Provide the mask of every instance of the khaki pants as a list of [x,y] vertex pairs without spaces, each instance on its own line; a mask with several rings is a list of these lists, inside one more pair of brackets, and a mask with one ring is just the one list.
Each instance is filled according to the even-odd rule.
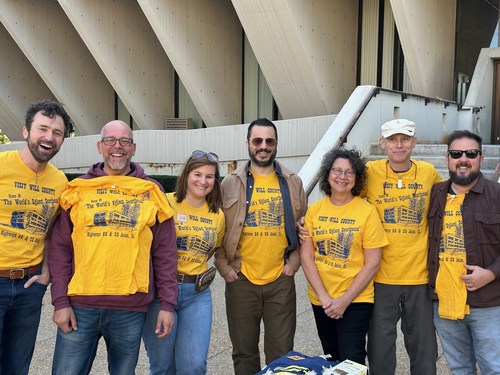
[[226,308],[230,338],[233,346],[232,356],[236,375],[245,375],[254,374],[261,370],[259,347],[260,325],[262,319],[264,323],[264,342],[265,362],[268,363],[284,355],[293,349],[293,342],[296,326],[296,296],[294,278],[283,275],[273,282],[266,285],[257,285],[250,283],[244,275],[240,272],[238,280],[231,283],[226,283]]

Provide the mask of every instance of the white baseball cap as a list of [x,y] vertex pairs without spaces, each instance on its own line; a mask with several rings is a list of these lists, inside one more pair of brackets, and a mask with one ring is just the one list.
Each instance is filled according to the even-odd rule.
[[403,134],[414,137],[415,133],[415,123],[409,120],[405,119],[395,119],[384,123],[381,127],[382,138],[387,138],[395,134]]

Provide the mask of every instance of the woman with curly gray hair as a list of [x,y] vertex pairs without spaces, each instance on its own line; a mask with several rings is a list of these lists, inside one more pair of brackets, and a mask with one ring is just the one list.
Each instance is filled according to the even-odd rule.
[[308,281],[308,293],[312,306],[319,337],[325,354],[330,354],[333,360],[341,361],[348,359],[364,364],[366,355],[365,344],[365,337],[368,331],[374,300],[373,277],[378,269],[383,245],[387,245],[388,241],[378,215],[374,206],[359,197],[366,179],[366,171],[365,164],[358,150],[333,149],[324,156],[320,170],[320,189],[326,196],[310,206],[305,217],[305,227],[309,233],[301,245],[300,253],[303,269]]

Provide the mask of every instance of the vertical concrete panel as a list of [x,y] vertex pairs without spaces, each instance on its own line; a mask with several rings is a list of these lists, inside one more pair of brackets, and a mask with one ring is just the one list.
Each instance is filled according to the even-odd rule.
[[109,0],[58,0],[64,10],[109,81],[132,116],[138,129],[164,129],[165,117],[173,117],[173,68],[161,45],[136,1],[130,0],[113,1]]
[[23,138],[21,129],[24,124],[24,115],[27,107],[33,102],[42,99],[55,99],[54,96],[27,59],[2,24],[0,24],[0,60],[0,128],[7,136],[12,141],[21,141]]
[[314,2],[304,1],[288,1],[289,7],[293,15],[293,24],[296,25],[301,43],[309,60],[323,101],[329,113],[338,113],[356,86],[356,74],[358,29],[358,9],[356,1],[344,0],[323,0]]
[[241,27],[230,2],[225,0],[167,0],[163,1],[153,0],[137,0],[159,39],[164,50],[168,56],[188,93],[206,125],[211,126],[241,123],[242,81],[242,38]]
[[377,63],[378,51],[380,47],[378,42],[379,28],[379,0],[363,0],[362,31],[362,40],[361,63],[361,72],[360,85],[377,85]]
[[382,64],[382,88],[393,89],[393,80],[394,58],[395,26],[394,19],[390,5],[389,0],[379,0],[384,2],[384,14],[383,41]]
[[28,60],[53,94],[59,101],[64,102],[73,121],[78,135],[92,134],[98,132],[103,123],[110,120],[113,115],[113,90],[103,74],[57,2],[45,0],[35,1],[0,1],[0,19]]
[[258,103],[259,95],[259,68],[258,63],[249,43],[247,38],[245,38],[244,75],[244,117],[242,122],[250,122],[259,117],[259,107]]
[[391,0],[391,5],[399,34],[412,87],[415,93],[432,97],[436,96],[452,100],[455,39],[456,2],[452,0]]
[[327,114],[327,109],[321,94],[320,86],[311,64],[311,56],[304,46],[304,41],[300,36],[300,27],[297,23],[291,8],[299,6],[300,2],[253,0],[231,0],[234,6],[250,44],[282,115],[284,119]]

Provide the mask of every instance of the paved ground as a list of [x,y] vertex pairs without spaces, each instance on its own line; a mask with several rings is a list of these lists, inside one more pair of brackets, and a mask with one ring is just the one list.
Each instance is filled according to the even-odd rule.
[[[225,314],[224,291],[224,281],[218,276],[212,287],[213,303],[214,309],[212,335],[208,363],[208,375],[228,375],[233,374],[231,356],[231,345],[228,334]],[[306,293],[306,282],[303,274],[301,272],[296,276],[297,290],[297,330],[295,340],[295,349],[308,355],[316,355],[321,354],[321,346],[317,334],[311,308]],[[52,307],[50,303],[50,291],[45,296],[41,322],[39,330],[37,343],[30,373],[32,375],[45,375],[50,374],[51,364],[55,339],[56,326],[51,322],[52,312]],[[398,342],[398,358],[397,375],[409,374],[409,362],[400,336]],[[105,353],[105,346],[102,341],[91,374],[107,374],[107,367]],[[142,349],[136,371],[137,375],[145,375],[149,374],[147,356]],[[450,371],[441,351],[438,360],[438,375],[449,375]]]

